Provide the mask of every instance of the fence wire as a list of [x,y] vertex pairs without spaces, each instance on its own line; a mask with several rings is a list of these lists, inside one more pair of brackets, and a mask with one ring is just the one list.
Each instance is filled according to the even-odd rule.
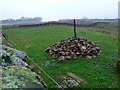
[[[59,84],[47,73],[38,65],[36,64],[32,58],[27,55],[27,58],[32,61],[32,63],[38,67],[44,74],[56,84],[59,89],[64,90],[64,88]],[[15,47],[16,48],[21,51],[23,50],[17,46],[13,41],[10,41],[10,43],[12,43]],[[9,43],[9,45],[10,45],[10,44]]]

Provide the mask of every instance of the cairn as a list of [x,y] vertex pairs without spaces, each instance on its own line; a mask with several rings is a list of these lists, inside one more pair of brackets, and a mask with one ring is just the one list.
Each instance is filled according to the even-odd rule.
[[73,58],[77,58],[82,56],[83,57],[87,59],[90,59],[95,58],[100,55],[101,50],[99,46],[93,42],[86,39],[75,37],[71,37],[73,38],[68,38],[57,43],[52,46],[51,46],[44,51],[48,52],[53,58],[60,60],[59,61],[69,60]]

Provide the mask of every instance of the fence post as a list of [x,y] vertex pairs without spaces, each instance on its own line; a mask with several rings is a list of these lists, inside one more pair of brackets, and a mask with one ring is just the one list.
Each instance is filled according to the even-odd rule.
[[76,22],[74,18],[74,37],[78,37],[76,35]]

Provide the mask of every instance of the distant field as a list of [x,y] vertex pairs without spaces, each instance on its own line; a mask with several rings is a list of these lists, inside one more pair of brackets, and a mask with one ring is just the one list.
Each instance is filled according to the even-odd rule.
[[[61,26],[56,25],[52,25],[50,26],[46,26],[26,28],[18,28],[4,29],[3,32],[4,33],[8,36],[8,40],[10,44],[14,47],[14,45],[10,42],[12,41],[19,47],[24,51],[41,67],[52,77],[58,82],[61,82],[61,76],[64,75],[65,75],[70,72],[74,73],[81,78],[85,79],[88,83],[86,84],[80,84],[80,86],[78,87],[85,88],[112,88],[114,87],[115,88],[120,86],[118,82],[119,81],[120,81],[115,71],[116,61],[118,50],[118,46],[117,31],[113,30],[110,30],[110,31],[103,28],[91,27],[78,27],[77,30],[77,35],[78,37],[82,37],[92,41],[100,45],[100,46],[102,50],[100,57],[90,60],[86,60],[83,58],[74,59],[69,61],[61,62],[57,61],[59,60],[54,61],[49,54],[44,51],[45,49],[54,44],[66,38],[74,36],[73,35],[73,28],[69,26],[65,26],[59,25]],[[40,75],[45,81],[49,87],[55,87],[54,83],[49,80],[42,72]],[[111,64],[114,66],[111,68],[107,69],[107,68],[109,64]],[[41,70],[37,69],[34,71],[38,72]],[[28,60],[27,62],[30,64],[33,64]],[[29,48],[26,48],[26,46],[29,46]]]

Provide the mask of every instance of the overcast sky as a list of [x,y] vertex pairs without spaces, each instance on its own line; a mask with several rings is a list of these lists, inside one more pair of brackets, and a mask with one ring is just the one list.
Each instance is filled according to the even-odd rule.
[[73,18],[77,19],[82,18],[86,16],[89,18],[117,18],[118,16],[118,1],[120,0],[0,0],[0,4],[1,18],[3,19],[12,18],[16,19],[22,17],[22,16],[27,17],[42,17],[43,19],[43,21],[55,20],[64,19],[73,19]]

